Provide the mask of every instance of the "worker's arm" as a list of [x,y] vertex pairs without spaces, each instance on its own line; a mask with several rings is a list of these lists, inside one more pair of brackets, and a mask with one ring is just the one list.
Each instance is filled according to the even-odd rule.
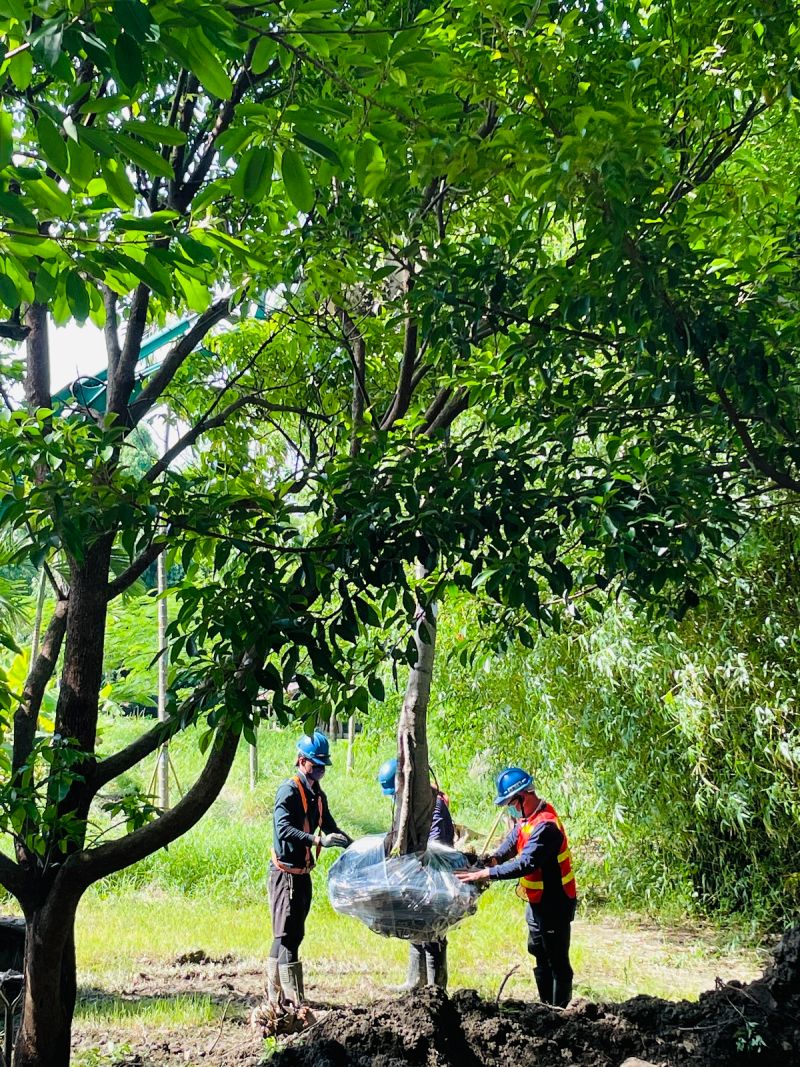
[[437,795],[435,803],[429,837],[429,841],[437,841],[444,845],[452,847],[454,842],[455,832],[451,815],[448,806],[441,795]]
[[[340,829],[330,811],[326,795],[322,790],[320,790],[322,801],[322,820],[320,826],[320,830],[325,834],[334,834],[339,835],[346,840],[347,845],[352,842],[352,838],[344,831]],[[339,841],[335,844],[341,844]]]
[[515,824],[502,841],[496,850],[488,855],[487,860],[493,865],[501,863],[515,855],[516,851],[517,833],[517,828]]
[[478,860],[481,869],[461,870],[455,872],[456,878],[465,883],[484,883],[494,876],[494,871],[498,869],[497,864],[508,856],[516,853],[517,829],[516,824],[508,833],[494,853],[482,856]]
[[293,842],[307,846],[311,846],[313,842],[313,836],[302,829],[304,814],[301,800],[296,790],[289,781],[280,786],[276,797],[274,815],[274,822],[275,830],[278,840],[282,842]]
[[522,877],[557,853],[562,840],[562,833],[554,822],[548,821],[537,826],[520,853],[506,862],[496,865],[489,870],[489,880],[504,880]]

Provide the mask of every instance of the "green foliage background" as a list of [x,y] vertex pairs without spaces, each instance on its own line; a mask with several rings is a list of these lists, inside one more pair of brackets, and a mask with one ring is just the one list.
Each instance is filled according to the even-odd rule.
[[[789,507],[766,513],[704,591],[700,606],[679,623],[654,622],[621,600],[601,615],[590,611],[555,633],[544,633],[529,650],[517,644],[503,650],[481,623],[478,603],[455,597],[442,603],[435,684],[429,724],[434,770],[451,796],[456,819],[484,835],[492,819],[492,776],[506,763],[520,763],[534,771],[540,793],[553,801],[569,823],[584,903],[670,915],[736,916],[763,928],[777,925],[797,911],[800,897],[796,836],[800,806],[800,738],[797,727],[800,516]],[[270,809],[275,788],[293,764],[295,728],[277,731],[261,728],[262,777],[255,794],[246,793],[246,749],[242,746],[230,785],[206,822],[169,848],[98,886],[102,895],[137,889],[260,900],[271,835]],[[155,690],[155,598],[146,593],[117,605],[108,635],[106,708],[100,739],[101,749],[125,743],[142,729],[141,719],[121,716],[118,708],[129,701],[145,703]],[[386,676],[386,701],[371,702],[356,741],[356,775],[345,775],[343,743],[335,746],[336,765],[326,784],[339,820],[354,832],[375,832],[388,824],[389,809],[378,802],[374,774],[379,762],[391,754],[404,679]],[[193,730],[172,742],[173,758],[185,785],[199,772],[200,758]],[[122,793],[136,785],[147,790],[150,766],[112,786]]]

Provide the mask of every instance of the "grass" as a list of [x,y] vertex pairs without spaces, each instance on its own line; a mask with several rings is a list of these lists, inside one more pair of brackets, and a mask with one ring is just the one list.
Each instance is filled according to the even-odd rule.
[[84,994],[78,1003],[76,1013],[76,1023],[97,1026],[123,1027],[133,1023],[150,1027],[191,1027],[209,1025],[220,1017],[222,1008],[208,995],[189,994],[165,997],[160,995],[149,1000],[139,997],[132,999],[112,995]]
[[[136,894],[126,899],[88,899],[81,909],[78,926],[78,961],[82,986],[91,990],[124,990],[134,976],[167,969],[179,955],[199,949],[212,959],[234,957],[229,966],[263,974],[271,937],[266,899],[256,904]],[[695,998],[717,978],[747,980],[760,970],[756,950],[728,952],[720,935],[710,927],[677,928],[661,927],[630,917],[626,923],[599,913],[578,919],[573,928],[573,957],[577,992],[593,999],[622,1000],[641,992],[669,999]],[[334,914],[325,897],[321,878],[316,880],[316,895],[302,952],[310,984],[317,997],[343,1003],[377,998],[404,978],[407,950],[403,942],[377,937],[357,922]],[[525,948],[526,931],[521,903],[502,887],[494,887],[481,899],[478,914],[451,931],[449,955],[452,986],[476,988],[484,995],[494,997],[504,976],[516,967],[504,995],[535,999],[531,962]],[[180,999],[165,1002],[163,1020],[173,1025],[193,1025],[184,1019],[187,1003]],[[118,1024],[123,1009],[114,1001],[91,1003],[94,1021],[104,1014],[108,1024]],[[141,1006],[142,1017],[149,1020],[153,1007],[146,999]],[[132,1020],[140,1009],[130,1004],[123,1010]]]
[[[238,988],[257,998],[260,993],[271,936],[266,890],[266,876],[272,833],[271,804],[277,786],[293,767],[295,732],[262,729],[259,740],[261,778],[254,792],[248,789],[247,751],[243,745],[227,786],[205,819],[186,836],[134,868],[104,880],[87,893],[79,908],[77,938],[80,996],[76,1021],[78,1031],[109,1033],[121,1045],[145,1030],[202,1027],[219,1018],[220,1000],[212,975],[181,975],[174,961],[182,955],[199,949],[212,959],[229,958]],[[669,998],[694,997],[714,984],[714,977],[749,979],[760,969],[755,948],[728,949],[729,932],[707,927],[658,923],[596,907],[584,907],[572,931],[577,992],[596,999],[623,999],[640,992]],[[332,910],[325,892],[325,873],[337,853],[325,851],[314,878],[315,896],[303,949],[311,996],[342,1003],[376,998],[404,978],[408,947],[400,941],[381,938]],[[515,968],[503,995],[534,999],[535,993],[521,902],[508,884],[494,886],[482,896],[477,913],[451,932],[449,958],[452,987],[473,987],[493,998],[504,976]],[[334,765],[323,782],[337,821],[355,836],[388,827],[391,805],[380,795],[373,775],[390,747],[367,732],[357,738],[355,774],[345,773],[345,744],[333,745]],[[455,817],[485,835],[493,818],[489,782],[445,782],[451,793]],[[193,736],[187,735],[172,744],[172,756],[181,785],[187,787],[203,765]],[[111,748],[127,742],[143,729],[140,720],[122,719],[107,722],[103,738]],[[147,788],[152,772],[152,761],[121,785]],[[91,1067],[93,1050],[81,1049],[79,1062]]]

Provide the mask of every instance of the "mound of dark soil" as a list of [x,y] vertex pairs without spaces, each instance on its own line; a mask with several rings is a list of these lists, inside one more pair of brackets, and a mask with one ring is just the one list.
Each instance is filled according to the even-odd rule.
[[732,981],[702,995],[698,1002],[669,1002],[642,995],[619,1005],[578,1001],[565,1011],[508,1000],[499,1005],[482,999],[473,991],[460,991],[449,997],[437,988],[427,988],[392,1001],[333,1011],[296,1044],[276,1052],[269,1062],[274,1067],[475,1067],[621,1067],[628,1060],[667,1067],[745,1067],[752,1064],[786,1067],[800,1063],[800,926],[785,934],[762,978],[746,986]]

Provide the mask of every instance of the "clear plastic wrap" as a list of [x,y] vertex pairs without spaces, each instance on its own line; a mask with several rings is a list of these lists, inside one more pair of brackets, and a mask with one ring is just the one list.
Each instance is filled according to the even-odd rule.
[[466,867],[467,863],[461,852],[432,841],[424,853],[390,857],[385,856],[384,835],[371,835],[354,842],[333,864],[328,874],[328,891],[331,904],[336,911],[357,918],[378,934],[420,942],[441,939],[450,927],[475,910],[480,888],[473,883],[461,883],[452,872]]

